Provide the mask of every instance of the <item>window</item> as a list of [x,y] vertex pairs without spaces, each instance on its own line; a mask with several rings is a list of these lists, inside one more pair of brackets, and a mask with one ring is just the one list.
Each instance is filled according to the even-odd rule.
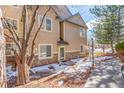
[[[4,18],[6,19],[2,21],[2,22],[4,29],[7,29],[8,27],[8,25],[14,29],[15,30],[17,30],[17,20],[13,20],[8,18]],[[8,23],[8,24],[7,25],[7,23]]]
[[80,29],[80,37],[85,37],[85,29],[81,28]]
[[51,26],[52,28],[51,24],[52,26],[51,21],[51,19],[46,18],[46,29],[47,31],[51,31]]
[[39,53],[40,58],[50,58],[52,55],[52,51],[51,53],[52,49],[51,45],[40,45],[40,55]]
[[[39,15],[38,16],[38,27],[40,27],[42,21],[43,16]],[[44,29],[45,25],[44,22],[43,23],[41,29]],[[43,20],[44,21],[45,19]]]
[[14,55],[14,51],[13,53],[12,49],[17,49],[16,44],[10,43],[12,44],[6,44],[6,55],[8,56],[9,55],[13,56]]
[[43,21],[42,28],[41,26],[42,31],[44,31],[51,32],[52,30],[52,20],[51,19],[47,17],[48,18],[44,18],[44,21],[43,18],[43,16],[39,15],[38,16],[38,28],[40,26],[43,19]]
[[83,50],[83,45],[81,45],[80,47],[80,51],[82,54]]

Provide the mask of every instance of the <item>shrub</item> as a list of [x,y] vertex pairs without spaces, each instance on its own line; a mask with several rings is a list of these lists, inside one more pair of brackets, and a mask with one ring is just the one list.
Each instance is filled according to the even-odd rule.
[[124,50],[124,42],[123,42],[116,44],[115,47],[116,50]]
[[116,44],[115,47],[118,57],[122,60],[123,63],[124,61],[124,42],[123,42]]

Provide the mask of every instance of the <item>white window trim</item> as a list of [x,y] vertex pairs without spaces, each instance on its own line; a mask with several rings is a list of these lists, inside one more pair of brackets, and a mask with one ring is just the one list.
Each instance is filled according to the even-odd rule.
[[60,48],[64,48],[64,61],[66,56],[65,46],[61,46],[59,47],[58,48],[58,61],[62,61],[60,59]]
[[[79,34],[81,38],[86,37],[85,30],[85,28],[81,27],[80,26],[79,33]],[[81,37],[80,32],[82,28],[83,30],[83,35]]]
[[[43,30],[42,28],[40,29],[44,32],[52,32],[53,28],[53,25],[52,18],[48,17],[45,17],[44,20],[43,26],[44,24]],[[51,21],[51,30],[46,30],[46,19],[50,19]],[[42,17],[43,19],[43,16],[39,14],[38,14],[37,18],[38,16],[37,20],[38,18],[38,27],[40,25],[39,21],[39,17]]]
[[[7,55],[6,53],[6,56],[15,56],[13,54]],[[10,44],[14,45],[15,43],[10,42],[12,43],[8,43],[6,44]]]
[[[38,56],[39,60],[45,59],[49,59],[53,58],[53,44],[39,44],[38,53],[39,58]],[[51,46],[51,57],[40,57],[40,46],[46,46],[49,45]]]
[[19,20],[11,17],[5,17],[6,20],[6,18],[12,20],[16,20],[17,22],[17,31],[16,31],[18,35],[19,31]]
[[[37,22],[38,22],[38,28],[40,25],[41,24],[41,20],[39,19],[39,16],[41,18],[42,17],[43,18],[43,16],[39,14],[37,14],[37,16],[38,18],[37,18]],[[41,29],[39,29],[43,31],[45,30],[45,23],[43,22],[43,25],[42,26],[44,25],[44,27],[43,28],[41,27]],[[44,21],[46,20],[44,19]],[[40,21],[39,21],[40,20]]]
[[[45,17],[45,30],[43,31],[48,32],[52,32],[52,28],[53,30],[52,26],[53,27],[52,19],[49,17]],[[46,27],[46,19],[47,19],[51,20],[51,30],[47,30]]]

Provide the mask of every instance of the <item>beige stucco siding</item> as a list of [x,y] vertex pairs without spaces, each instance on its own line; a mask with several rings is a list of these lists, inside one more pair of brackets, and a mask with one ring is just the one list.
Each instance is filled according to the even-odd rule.
[[20,11],[20,7],[10,6],[12,5],[9,6],[5,5],[1,5],[0,7],[2,10],[3,15],[4,17],[8,17],[16,19],[18,19],[20,15],[19,11],[20,13],[19,9]]
[[[57,46],[57,42],[59,39],[59,21],[60,20],[56,19],[56,15],[54,11],[52,9],[47,13],[46,18],[48,17],[49,18],[52,20],[52,28],[51,32],[46,32],[45,30],[45,26],[43,30],[42,28],[38,34],[35,44],[36,44],[36,47],[38,50],[39,44],[52,44],[52,49],[53,47],[52,51],[53,49],[52,53],[57,53],[58,49]],[[49,7],[43,6],[41,7],[40,8],[37,14],[43,16],[45,12],[48,8]],[[34,34],[36,31],[38,27],[38,16],[37,16],[35,25],[33,29],[34,33],[33,32],[32,36],[33,38]],[[43,10],[45,11],[42,11]]]
[[66,46],[66,50],[67,52],[80,51],[80,45],[82,44],[84,47],[85,49],[86,44],[87,46],[86,39],[82,37],[80,37],[80,33],[79,29],[80,31],[80,26],[76,25],[73,24],[68,22],[64,22],[64,36],[65,42],[66,40],[69,44],[70,45]]
[[[1,5],[0,7],[2,11],[2,14],[3,18],[7,18],[10,19],[18,21],[17,22],[17,32],[20,37],[21,31],[20,23],[21,11],[21,7],[20,6],[16,7],[11,5],[7,6],[9,5]],[[5,33],[9,35],[10,36],[11,36],[10,32],[6,29],[5,28]],[[10,41],[10,40],[9,39],[9,41]]]

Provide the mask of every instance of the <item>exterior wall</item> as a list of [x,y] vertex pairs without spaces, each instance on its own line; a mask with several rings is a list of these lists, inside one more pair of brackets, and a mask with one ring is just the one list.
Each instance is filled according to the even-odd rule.
[[80,51],[80,45],[83,45],[83,54],[87,53],[87,37],[80,37],[80,33],[79,29],[80,31],[80,26],[76,25],[73,24],[68,22],[64,22],[64,40],[68,42],[70,44],[66,46],[66,52],[71,52]]
[[35,57],[35,60],[32,65],[33,67],[38,66],[50,64],[54,63],[58,63],[58,55],[59,54],[55,53],[54,52],[53,57],[52,59],[47,59],[39,60],[38,55]]
[[[58,51],[57,41],[59,40],[59,21],[60,20],[56,19],[56,15],[54,11],[52,9],[47,13],[46,17],[47,19],[47,17],[52,19],[52,30],[51,32],[47,32],[44,30],[42,28],[38,34],[37,39],[36,37],[35,48],[36,60],[33,65],[35,64],[35,66],[40,65],[51,63],[57,62],[58,60],[58,55],[56,54]],[[39,58],[39,45],[48,45],[46,44],[51,45],[52,45],[52,58],[40,59]],[[37,14],[43,16],[43,15],[48,8],[47,6],[41,6]],[[37,30],[38,26],[38,16],[36,19],[36,23],[33,29],[34,30],[34,34],[36,30]],[[29,49],[31,49],[31,41],[30,44]],[[35,35],[33,34],[30,36],[32,37]],[[32,41],[32,38],[29,40]],[[42,11],[43,10],[45,11]]]
[[[1,5],[0,7],[2,10],[3,17],[6,18],[17,20],[17,27],[18,25],[17,29],[18,27],[17,32],[19,35],[19,37],[22,33],[20,27],[19,29],[20,24],[20,20],[21,16],[20,18],[21,14],[21,10],[20,12],[21,8],[20,6],[15,7],[17,6],[7,5]],[[12,35],[6,30],[8,29],[5,29],[5,33],[9,35]]]
[[80,51],[76,51],[74,52],[66,52],[66,54],[64,55],[66,55],[65,59],[68,60],[76,58],[80,58],[85,56],[85,54],[81,54]]
[[[59,21],[60,23],[59,18],[58,20],[55,13],[52,9],[47,13],[46,17],[48,17],[52,19],[52,32],[47,32],[43,30],[41,30],[38,34],[35,44],[35,50],[36,58],[34,64],[33,62],[33,66],[35,66],[47,64],[58,62],[58,52],[59,46],[57,45],[57,41],[59,41],[60,30]],[[80,35],[80,31],[79,33],[80,26],[76,25],[73,24],[68,22],[64,22],[63,27],[64,25],[63,31],[64,29],[64,40],[68,42],[70,44],[65,46],[65,60],[68,60],[72,58],[83,57],[87,51],[87,39],[85,38],[81,38]],[[4,17],[5,16],[16,19],[19,21],[18,27],[19,25],[18,32],[18,33],[21,38],[22,32],[22,24],[20,20],[21,20],[21,5],[20,7],[8,6],[0,6],[5,13]],[[38,53],[39,55],[39,45],[42,44],[52,44],[53,47],[52,52],[52,58],[39,60]],[[43,16],[43,15],[48,8],[47,6],[40,6],[40,8],[37,14]],[[35,24],[33,28],[34,34],[36,30],[37,30],[38,26],[38,16],[36,16],[36,20]],[[31,50],[31,46],[32,38],[34,35],[32,32],[29,45],[29,53]],[[82,54],[80,52],[80,45],[83,45],[84,49],[82,50],[84,50]],[[31,14],[29,11],[29,24],[30,22]],[[14,57],[8,57],[10,60],[14,59]]]
[[[38,48],[40,43],[41,44],[52,44],[53,46],[53,52],[57,52],[57,42],[59,39],[59,21],[60,20],[56,19],[56,15],[53,10],[51,10],[47,13],[46,17],[47,17],[52,19],[52,32],[46,32],[46,31],[41,29],[39,33],[38,34],[35,44],[36,44],[36,49],[37,47],[36,51]],[[49,7],[44,6],[42,8],[41,6],[37,14],[40,15],[42,15],[43,17],[43,15],[48,8]],[[33,32],[30,39],[31,39],[30,41],[32,41],[32,38],[34,35],[34,34],[38,27],[38,16],[36,19],[36,23],[33,29],[34,33]],[[38,51],[35,52],[38,53]],[[40,11],[43,10],[45,11]]]

